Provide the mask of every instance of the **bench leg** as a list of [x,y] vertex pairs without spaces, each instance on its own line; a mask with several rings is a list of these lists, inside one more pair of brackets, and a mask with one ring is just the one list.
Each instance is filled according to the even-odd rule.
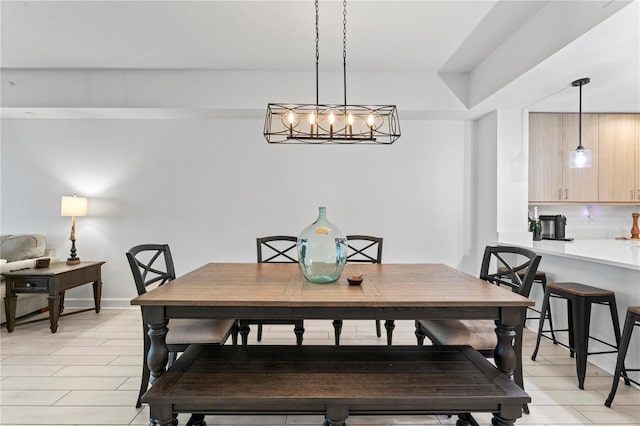
[[458,414],[458,419],[456,422],[456,426],[480,426],[470,413],[460,413],[462,414]]
[[515,419],[507,419],[500,416],[496,413],[494,413],[492,420],[492,425],[495,426],[508,426],[515,425]]
[[149,426],[178,426],[178,421],[171,409],[171,405],[153,405],[149,404],[150,413],[150,417]]
[[205,415],[203,414],[192,414],[190,418],[186,424],[186,426],[207,426],[207,424],[205,420],[204,419]]
[[348,406],[327,406],[325,414],[325,420],[323,426],[346,426],[346,420],[349,414]]

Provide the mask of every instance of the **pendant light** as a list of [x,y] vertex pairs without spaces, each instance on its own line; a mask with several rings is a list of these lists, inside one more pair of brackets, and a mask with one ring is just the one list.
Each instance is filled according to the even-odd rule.
[[318,65],[319,61],[319,0],[315,0],[315,6],[316,104],[292,104],[270,103],[268,105],[263,133],[268,143],[293,143],[376,144],[393,144],[400,136],[400,129],[396,105],[347,105],[346,92],[346,19],[347,15],[346,0],[343,1],[343,69],[344,101],[343,105],[319,103]]
[[582,132],[582,86],[588,84],[591,80],[588,78],[583,78],[574,81],[570,84],[574,87],[579,86],[579,127],[578,131],[579,137],[579,144],[577,148],[570,153],[569,166],[571,168],[588,168],[592,166],[592,154],[590,150],[583,147],[581,138]]

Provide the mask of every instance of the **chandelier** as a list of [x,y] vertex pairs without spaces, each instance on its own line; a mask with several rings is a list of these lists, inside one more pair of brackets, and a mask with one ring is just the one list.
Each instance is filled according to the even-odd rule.
[[319,0],[315,0],[316,92],[316,104],[268,103],[264,131],[264,135],[268,143],[324,143],[347,144],[358,143],[363,144],[392,144],[401,136],[396,105],[348,105],[346,94],[346,21],[347,14],[346,0],[343,1],[343,66],[344,104],[319,104],[319,80],[318,75],[319,53]]

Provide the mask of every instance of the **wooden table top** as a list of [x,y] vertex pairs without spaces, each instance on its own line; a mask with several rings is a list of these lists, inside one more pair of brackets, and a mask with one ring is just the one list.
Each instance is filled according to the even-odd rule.
[[[501,288],[442,264],[347,264],[339,281],[327,284],[316,284],[305,280],[297,263],[209,263],[166,284],[132,300],[131,305],[158,306],[199,306],[322,307],[515,307],[533,306],[534,302],[507,289]],[[364,280],[360,286],[350,286],[345,278],[354,275],[364,275]]]

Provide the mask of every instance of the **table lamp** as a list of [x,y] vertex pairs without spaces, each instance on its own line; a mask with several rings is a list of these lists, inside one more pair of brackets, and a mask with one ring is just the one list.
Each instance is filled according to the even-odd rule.
[[86,216],[87,212],[87,198],[77,196],[77,193],[72,196],[62,196],[61,203],[61,216],[72,217],[70,239],[72,243],[70,252],[70,256],[67,260],[67,264],[71,265],[80,263],[80,259],[76,256],[75,237],[75,220],[76,216]]

